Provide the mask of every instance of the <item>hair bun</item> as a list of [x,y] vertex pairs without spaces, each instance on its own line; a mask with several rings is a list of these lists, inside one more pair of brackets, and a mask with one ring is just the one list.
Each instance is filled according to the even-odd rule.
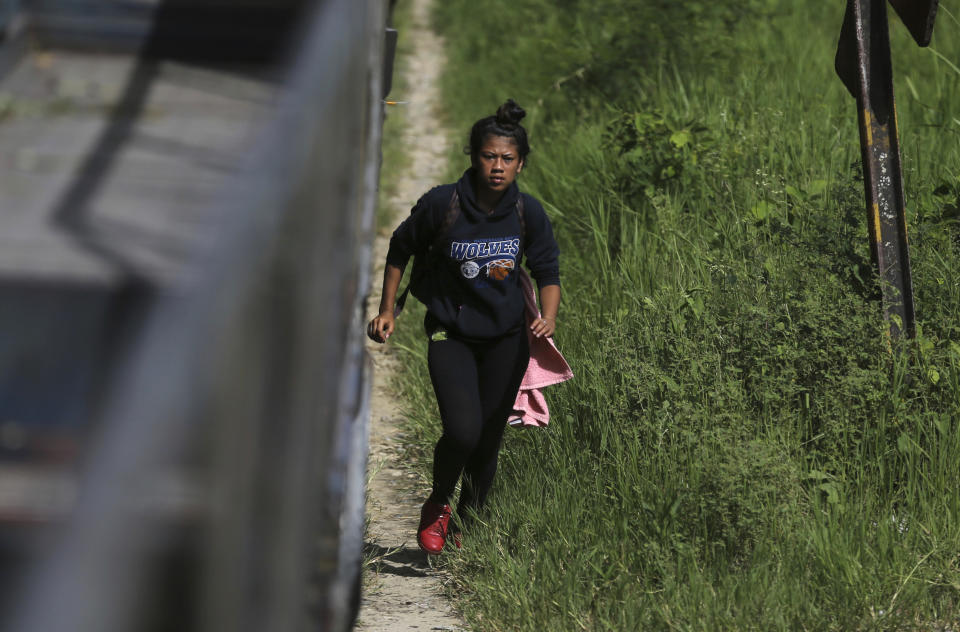
[[521,107],[512,99],[508,99],[505,103],[498,108],[496,115],[496,120],[499,125],[509,125],[514,126],[519,124],[526,114],[525,110]]

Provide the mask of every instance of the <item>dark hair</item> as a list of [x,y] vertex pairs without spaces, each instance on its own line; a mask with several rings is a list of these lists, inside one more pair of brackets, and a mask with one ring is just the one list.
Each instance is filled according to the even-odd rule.
[[520,123],[527,113],[513,99],[509,99],[499,107],[496,114],[478,120],[471,129],[469,146],[464,151],[472,157],[477,155],[486,137],[492,135],[510,138],[515,142],[520,159],[525,160],[530,151],[526,130]]

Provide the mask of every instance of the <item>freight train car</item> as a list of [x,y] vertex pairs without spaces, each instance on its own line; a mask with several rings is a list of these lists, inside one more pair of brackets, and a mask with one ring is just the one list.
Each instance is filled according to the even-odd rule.
[[6,630],[344,630],[355,614],[362,532],[366,428],[366,371],[359,325],[367,275],[382,118],[385,0],[0,0],[0,557],[0,599]]

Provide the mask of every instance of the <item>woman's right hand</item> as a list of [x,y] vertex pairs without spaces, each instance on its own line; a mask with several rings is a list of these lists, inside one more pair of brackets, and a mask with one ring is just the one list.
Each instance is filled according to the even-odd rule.
[[367,328],[367,335],[374,341],[382,344],[387,340],[394,331],[395,327],[395,316],[390,312],[383,312],[371,320]]

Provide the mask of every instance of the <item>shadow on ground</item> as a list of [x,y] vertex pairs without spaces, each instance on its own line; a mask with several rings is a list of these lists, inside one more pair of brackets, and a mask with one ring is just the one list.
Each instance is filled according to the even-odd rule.
[[404,577],[426,577],[430,566],[427,558],[427,554],[415,547],[387,548],[371,542],[364,542],[364,559],[370,559],[378,574],[384,573]]

